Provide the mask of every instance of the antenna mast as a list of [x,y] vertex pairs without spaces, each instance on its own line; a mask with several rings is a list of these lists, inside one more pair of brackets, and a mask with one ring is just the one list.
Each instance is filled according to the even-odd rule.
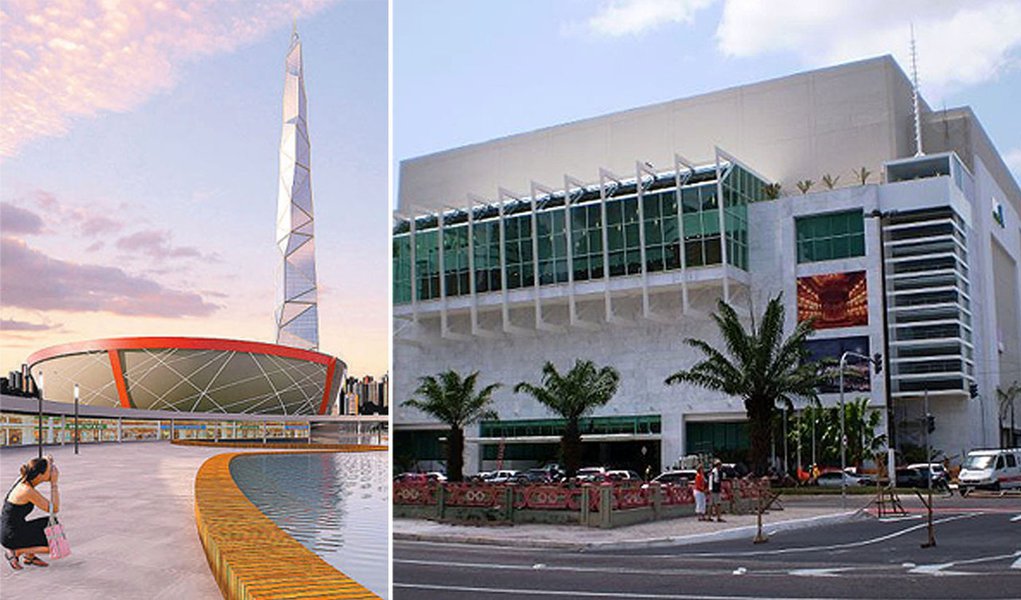
[[911,27],[911,41],[910,46],[912,69],[913,91],[914,129],[916,147],[915,157],[925,155],[922,149],[919,102],[919,89],[917,63],[916,41],[912,22]]

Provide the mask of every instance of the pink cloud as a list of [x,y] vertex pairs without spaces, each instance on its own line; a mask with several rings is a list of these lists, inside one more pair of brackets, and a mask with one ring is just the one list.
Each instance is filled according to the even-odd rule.
[[204,256],[198,249],[188,246],[172,246],[169,232],[162,230],[143,230],[121,238],[115,243],[118,249],[134,253],[141,253],[160,260],[168,258],[196,258]]
[[4,291],[4,305],[35,310],[58,310],[78,312],[105,311],[121,315],[167,317],[208,316],[220,307],[205,301],[198,293],[170,289],[153,280],[129,274],[118,268],[69,262],[48,256],[15,238],[3,237],[0,249],[0,284]]
[[7,202],[4,202],[0,204],[0,229],[5,234],[22,234],[29,235],[42,233],[43,229],[43,221],[41,217],[32,211]]
[[93,215],[89,216],[84,216],[79,225],[79,229],[83,235],[94,236],[111,233],[118,231],[123,228],[123,223],[102,215]]
[[89,118],[104,112],[123,112],[133,109],[154,94],[174,87],[179,66],[206,56],[227,52],[258,40],[272,30],[330,5],[336,0],[313,0],[226,2],[218,0],[198,0],[142,2],[113,2],[57,0],[41,4],[32,0],[6,0],[1,14],[4,28],[4,68],[0,77],[0,85],[4,90],[4,101],[0,106],[0,156],[14,156],[23,144],[41,137],[58,136],[67,132],[76,118]]
[[15,320],[13,319],[0,319],[0,330],[7,332],[10,331],[42,331],[54,329],[61,326],[59,325],[53,325],[38,323],[33,323]]

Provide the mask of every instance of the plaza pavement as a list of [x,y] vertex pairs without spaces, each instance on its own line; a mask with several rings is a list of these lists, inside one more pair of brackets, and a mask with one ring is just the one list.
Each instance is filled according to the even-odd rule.
[[[417,519],[393,519],[393,540],[480,544],[573,550],[633,549],[692,544],[745,538],[751,540],[756,535],[757,519],[755,515],[738,515],[724,514],[724,522],[700,522],[693,516],[644,523],[610,529],[603,529],[570,525],[521,524],[509,526],[447,524]],[[782,500],[783,510],[771,510],[763,515],[763,531],[767,534],[845,522],[867,518],[862,510],[872,498],[867,496],[851,498],[843,509],[838,496],[834,498],[796,497]]]
[[[50,567],[27,566],[16,572],[4,561],[0,566],[0,598],[151,599],[214,599],[222,597],[211,573],[197,535],[194,514],[194,477],[205,459],[228,450],[214,448],[173,446],[168,442],[128,442],[81,445],[77,457],[71,445],[47,447],[43,451],[52,455],[60,470],[60,516],[73,552],[67,559],[48,560]],[[0,484],[5,495],[17,477],[20,465],[38,454],[35,446],[0,449]],[[39,486],[44,496],[51,497],[48,483]],[[45,517],[37,508],[27,518]]]

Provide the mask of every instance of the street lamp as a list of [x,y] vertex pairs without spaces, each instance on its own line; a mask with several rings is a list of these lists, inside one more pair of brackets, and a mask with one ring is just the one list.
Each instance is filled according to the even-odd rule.
[[846,362],[849,357],[853,357],[863,360],[872,364],[877,374],[882,370],[882,355],[878,353],[872,357],[851,351],[846,351],[840,356],[839,371],[839,409],[841,438],[840,442],[841,462],[841,484],[842,508],[846,508],[846,450],[847,442],[845,430],[844,385],[844,373]]

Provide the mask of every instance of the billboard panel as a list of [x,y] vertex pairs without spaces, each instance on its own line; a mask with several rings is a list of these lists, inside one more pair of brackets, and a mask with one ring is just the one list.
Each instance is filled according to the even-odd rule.
[[[820,387],[820,393],[839,393],[839,358],[845,352],[849,351],[871,357],[869,339],[867,335],[819,340],[809,340],[805,344],[809,354],[809,361],[821,363],[821,371],[826,377],[827,383]],[[844,375],[844,386],[845,392],[870,392],[870,364],[860,360],[848,360]]]
[[797,285],[798,321],[804,321],[814,317],[814,329],[825,329],[868,325],[867,287],[865,271],[850,272],[799,277]]

